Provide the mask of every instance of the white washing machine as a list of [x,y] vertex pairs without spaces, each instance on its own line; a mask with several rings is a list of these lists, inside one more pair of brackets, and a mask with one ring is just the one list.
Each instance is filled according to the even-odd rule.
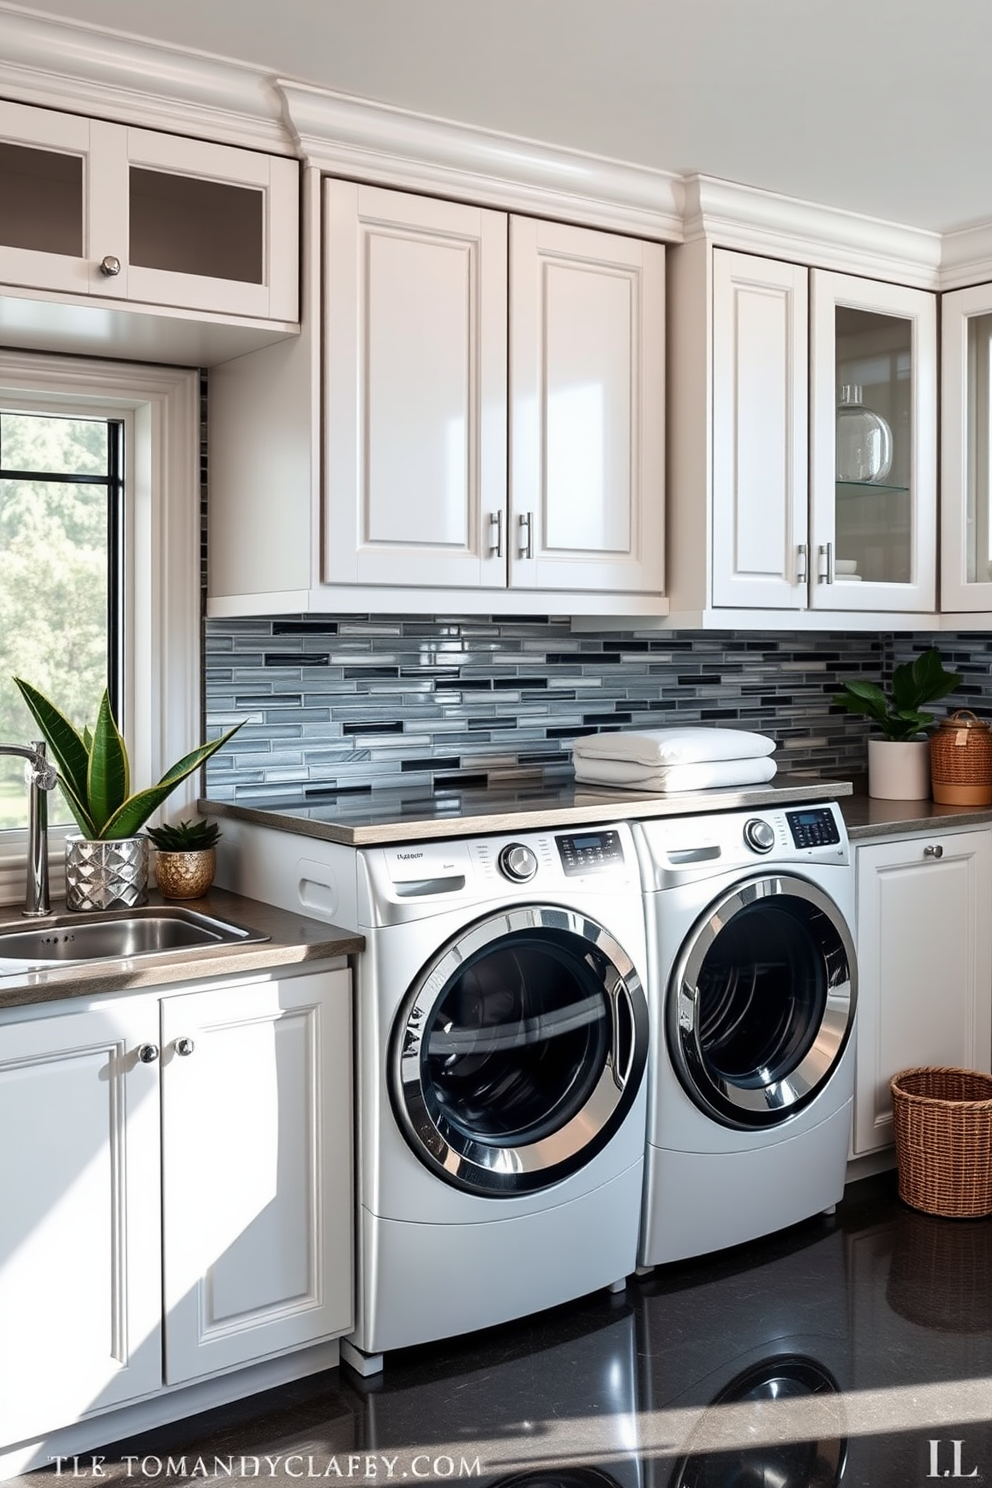
[[382,1351],[459,1334],[529,1314],[622,1281],[635,1269],[643,1172],[648,1018],[644,987],[645,943],[637,861],[629,826],[621,825],[370,848],[357,851],[357,928],[367,939],[357,972],[358,1294],[356,1329],[343,1346],[344,1358],[363,1373],[380,1369]]
[[836,802],[653,820],[634,826],[644,891],[652,1033],[643,1221],[639,1259],[642,1268],[703,1254],[768,1234],[832,1206],[843,1195],[853,1103],[856,966],[851,930],[854,918],[854,876],[845,823]]

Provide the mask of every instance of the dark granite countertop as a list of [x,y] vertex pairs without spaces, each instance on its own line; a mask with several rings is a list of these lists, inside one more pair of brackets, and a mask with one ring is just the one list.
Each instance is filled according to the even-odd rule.
[[[178,904],[264,933],[268,940],[147,955],[125,960],[76,963],[6,979],[0,975],[0,1009],[115,991],[136,990],[231,975],[249,974],[270,968],[291,967],[357,953],[365,947],[363,937],[323,922],[215,888],[200,900],[168,901],[153,893],[149,896],[152,904]],[[49,920],[26,920],[15,905],[0,907],[0,929],[52,924]],[[55,902],[55,921],[65,907]]]
[[840,802],[851,842],[855,842],[897,835],[905,835],[955,826],[983,826],[992,824],[992,808],[944,805],[930,800],[885,800],[868,796],[866,779],[853,781],[854,791]]

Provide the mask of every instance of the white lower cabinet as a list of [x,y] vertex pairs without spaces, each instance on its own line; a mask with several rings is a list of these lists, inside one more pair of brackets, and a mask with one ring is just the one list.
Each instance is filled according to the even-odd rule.
[[857,849],[857,934],[859,977],[856,1090],[853,1152],[857,1157],[886,1147],[894,1141],[888,1081],[901,1069],[921,1065],[950,1065],[989,1071],[992,1035],[992,828],[940,832],[867,844]]
[[350,989],[347,969],[106,998],[71,1012],[71,1002],[0,1014],[0,1444],[24,1442],[108,1408],[342,1334],[352,1324]]

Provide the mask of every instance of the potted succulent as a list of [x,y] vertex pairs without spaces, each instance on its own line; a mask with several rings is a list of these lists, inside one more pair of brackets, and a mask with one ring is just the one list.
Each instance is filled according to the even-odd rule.
[[80,733],[66,716],[32,685],[17,677],[13,679],[49,748],[63,794],[81,832],[66,837],[66,909],[87,911],[136,906],[147,902],[148,839],[140,829],[177,786],[229,740],[242,723],[179,759],[154,785],[132,794],[127,746],[114,720],[107,691],[101,698],[94,727]]
[[860,680],[850,681],[833,700],[849,711],[867,716],[882,734],[882,738],[868,740],[868,788],[870,796],[886,799],[927,799],[930,794],[929,740],[923,732],[934,720],[934,714],[923,710],[923,706],[953,692],[962,680],[961,675],[944,669],[940,655],[936,648],[931,647],[908,662],[896,667],[892,673],[889,695],[877,684]]
[[178,825],[166,825],[148,828],[147,835],[157,849],[155,866],[158,890],[166,897],[177,899],[199,898],[211,887],[216,865],[216,843],[221,834],[217,824],[200,819],[195,822],[182,820]]

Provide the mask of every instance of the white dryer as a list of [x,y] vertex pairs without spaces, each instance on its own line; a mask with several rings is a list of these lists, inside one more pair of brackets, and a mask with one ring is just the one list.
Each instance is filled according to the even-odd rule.
[[343,1356],[363,1374],[381,1369],[383,1351],[465,1333],[547,1308],[606,1286],[619,1286],[636,1265],[643,1169],[648,1018],[644,988],[645,942],[637,860],[629,826],[620,824],[566,832],[543,832],[365,848],[356,852],[356,925],[368,945],[357,966],[358,1295],[355,1331],[343,1343]]
[[854,914],[853,867],[843,818],[835,802],[647,821],[634,827],[644,889],[652,1033],[644,1210],[639,1260],[642,1268],[703,1254],[775,1231],[832,1206],[843,1195],[853,1103],[856,966],[851,930]]

